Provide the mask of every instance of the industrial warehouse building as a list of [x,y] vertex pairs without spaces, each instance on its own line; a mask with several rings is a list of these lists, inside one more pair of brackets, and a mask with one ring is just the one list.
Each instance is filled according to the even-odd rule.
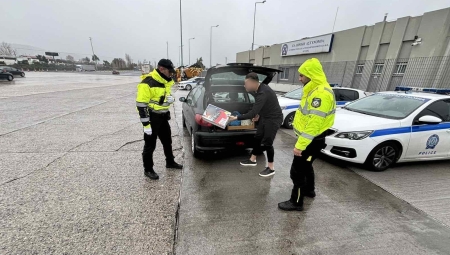
[[237,52],[236,61],[240,63],[251,63],[278,68],[284,71],[276,76],[272,82],[280,84],[299,84],[297,68],[307,59],[314,57],[319,59],[322,63],[330,84],[336,84],[346,87],[358,88],[367,91],[375,91],[392,90],[398,85],[421,87],[450,88],[450,8],[425,13],[421,16],[400,18],[395,21],[383,21],[371,26],[363,26],[320,36],[305,38],[295,41],[261,47],[253,51]]

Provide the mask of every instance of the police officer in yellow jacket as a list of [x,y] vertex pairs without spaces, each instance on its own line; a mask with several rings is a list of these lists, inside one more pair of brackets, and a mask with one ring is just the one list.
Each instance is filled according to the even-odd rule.
[[144,174],[151,179],[159,179],[158,175],[154,170],[153,153],[156,147],[157,138],[159,138],[163,146],[164,152],[166,159],[166,168],[182,169],[182,165],[175,163],[172,148],[172,144],[171,131],[169,123],[170,117],[170,106],[176,100],[171,94],[171,88],[175,83],[170,77],[175,71],[172,62],[167,59],[161,59],[158,63],[158,67],[148,74],[141,76],[142,81],[137,87],[137,91],[136,104],[144,131],[144,139],[145,143],[142,155],[144,168]]
[[299,108],[296,112],[293,123],[294,131],[298,138],[297,142],[294,149],[294,157],[290,172],[290,176],[294,185],[292,191],[290,200],[277,204],[281,210],[292,211],[303,211],[303,200],[305,196],[315,198],[315,190],[314,173],[312,164],[322,149],[326,147],[325,138],[327,131],[334,123],[336,104],[334,94],[327,80],[321,64],[318,59],[312,58],[304,62],[299,69],[300,82],[304,84],[303,93]]

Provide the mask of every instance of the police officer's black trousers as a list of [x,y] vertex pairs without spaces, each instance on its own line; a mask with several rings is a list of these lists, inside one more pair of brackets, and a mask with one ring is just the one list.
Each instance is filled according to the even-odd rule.
[[326,145],[324,136],[319,136],[312,141],[302,153],[302,156],[294,156],[293,162],[291,166],[290,175],[293,182],[294,186],[292,190],[290,201],[295,204],[299,205],[303,205],[303,201],[305,194],[314,191],[315,187],[315,179],[313,165],[314,160],[317,158],[320,152]]
[[165,156],[168,163],[173,163],[174,159],[172,148],[172,144],[171,129],[169,123],[170,116],[169,113],[165,114],[159,114],[151,112],[150,114],[152,133],[152,135],[148,135],[144,133],[144,139],[145,143],[142,155],[143,159],[144,171],[148,171],[153,168],[154,163],[153,160],[153,153],[156,147],[157,138],[159,138],[163,146]]

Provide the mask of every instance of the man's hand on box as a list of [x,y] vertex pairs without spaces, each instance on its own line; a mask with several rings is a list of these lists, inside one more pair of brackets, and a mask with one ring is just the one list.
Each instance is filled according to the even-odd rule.
[[254,122],[255,122],[259,121],[259,117],[261,117],[257,114],[252,120]]

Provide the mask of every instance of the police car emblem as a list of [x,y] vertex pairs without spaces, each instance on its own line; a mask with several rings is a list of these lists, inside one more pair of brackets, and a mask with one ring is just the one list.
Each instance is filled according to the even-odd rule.
[[434,149],[437,145],[439,141],[439,136],[435,134],[434,134],[430,136],[427,141],[426,145],[426,149]]
[[288,51],[288,45],[287,44],[283,44],[282,47],[282,56],[283,56],[287,55]]
[[321,99],[319,98],[314,98],[311,104],[314,108],[317,108],[321,106]]

